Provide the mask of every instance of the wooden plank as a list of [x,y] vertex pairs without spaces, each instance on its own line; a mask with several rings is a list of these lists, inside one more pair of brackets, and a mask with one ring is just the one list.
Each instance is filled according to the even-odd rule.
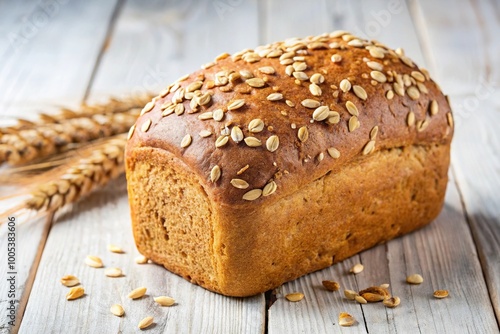
[[[0,104],[2,118],[33,116],[44,107],[44,103],[50,100],[52,105],[66,102],[76,106],[85,92],[86,81],[92,70],[94,60],[102,43],[106,30],[106,24],[115,6],[111,1],[104,5],[93,2],[61,4],[56,13],[50,16],[50,22],[40,27],[17,51],[10,48],[3,50],[0,57]],[[21,319],[50,226],[50,222],[43,219],[35,219],[33,215],[16,216],[16,292],[14,298],[17,324]],[[5,2],[1,2],[0,19],[3,33],[23,32],[26,26],[26,19],[36,19],[43,9],[47,10],[48,3],[32,2],[9,2],[10,6]],[[8,295],[10,284],[1,283],[0,288],[0,333],[8,333],[12,326],[8,325],[7,306],[11,299]],[[8,276],[7,257],[7,225],[3,221],[0,230],[0,244],[3,248],[0,252],[0,275],[4,281]],[[9,195],[4,191],[12,191],[2,189],[2,195]],[[93,19],[93,25],[88,24]],[[105,24],[95,24],[102,21]]]
[[[452,179],[449,185],[445,207],[435,222],[421,230],[366,251],[360,254],[360,260],[354,257],[343,262],[283,285],[276,301],[269,311],[269,334],[296,332],[319,333],[339,333],[343,331],[338,324],[338,316],[340,312],[347,312],[354,316],[358,322],[349,332],[388,333],[496,333],[498,329],[489,300],[488,294],[461,205],[458,193]],[[361,305],[345,299],[343,295],[343,289],[359,290],[367,287],[379,285],[388,282],[393,295],[401,297],[401,305],[393,309],[389,309],[380,304]],[[340,283],[341,291],[332,293],[325,290],[321,285],[321,280],[332,279]],[[405,282],[406,276],[419,272],[424,278],[424,284],[412,286]],[[306,297],[303,301],[295,303],[288,302],[283,296],[290,292],[304,292]],[[348,273],[350,267],[359,260],[365,267],[363,272],[355,276]],[[436,289],[446,289],[450,291],[450,297],[442,300],[435,299],[432,295]]]
[[[51,17],[46,25],[40,27],[34,35],[24,40],[18,49],[8,49],[0,58],[0,92],[0,105],[2,109],[2,116],[13,118],[20,116],[31,115],[40,110],[50,110],[56,105],[76,106],[81,102],[93,68],[107,30],[107,24],[114,10],[116,1],[110,1],[103,4],[97,1],[85,2],[72,2],[61,3],[57,12]],[[36,7],[33,13],[27,13],[29,18],[35,19],[37,14],[44,13],[40,7]],[[22,29],[26,23],[19,17],[18,28]],[[18,31],[13,26],[12,31]]]
[[[135,263],[134,259],[138,254],[135,248],[130,227],[129,209],[125,186],[125,179],[121,178],[99,194],[75,206],[71,213],[59,218],[49,235],[23,321],[19,333],[47,332],[90,333],[104,333],[133,332],[140,320],[147,316],[153,316],[156,324],[151,332],[160,333],[178,332],[183,333],[216,333],[224,331],[239,333],[252,333],[263,332],[264,297],[261,295],[247,299],[229,298],[213,293],[194,285],[154,264],[140,265]],[[74,301],[67,301],[65,296],[69,289],[59,283],[60,278],[67,274],[73,274],[79,277],[86,292],[85,297]],[[125,275],[119,278],[109,278],[104,275],[104,269],[95,269],[84,265],[84,258],[90,254],[101,256],[106,267],[120,267]],[[176,305],[172,307],[161,307],[154,302],[152,297],[167,295],[176,299]],[[147,295],[139,300],[131,300],[126,297],[130,291],[139,286],[148,287]],[[108,309],[115,303],[121,303],[125,310],[125,316],[120,318],[111,314]],[[124,254],[111,253],[107,249],[107,244],[117,244],[125,250]]]
[[258,45],[258,30],[249,28],[257,25],[257,0],[239,2],[221,1],[204,1],[195,5],[191,3],[155,1],[145,6],[143,2],[135,1],[126,4],[116,27],[116,32],[112,37],[111,45],[107,50],[92,88],[91,100],[112,94],[127,96],[131,94],[139,94],[150,91],[157,92],[181,76],[199,69],[201,65],[211,61],[218,55],[224,52],[234,53],[245,48],[251,48]]
[[[156,265],[136,265],[133,260],[137,254],[131,233],[125,182],[123,178],[105,191],[94,195],[84,202],[74,207],[71,215],[61,217],[51,231],[40,264],[32,294],[21,329],[22,334],[36,331],[65,331],[74,333],[101,332],[133,332],[141,318],[151,315],[155,317],[155,324],[151,332],[208,333],[263,333],[265,324],[265,300],[263,294],[247,299],[229,298],[210,292],[192,284]],[[248,25],[257,25],[257,8],[254,2],[243,2],[221,19],[217,20],[218,14],[210,1],[192,13],[179,1],[175,7],[163,2],[144,3],[139,1],[132,1],[125,4],[115,26],[113,35],[95,76],[90,98],[94,100],[105,94],[136,93],[147,90],[159,90],[182,74],[198,68],[202,62],[208,62],[216,55],[224,51],[233,51],[258,43],[258,31],[245,32]],[[64,297],[68,289],[58,283],[59,277],[71,273],[77,275],[88,292],[84,298],[73,302],[66,301]],[[107,267],[121,267],[126,277],[114,279],[104,277],[103,271],[86,267],[82,260],[89,254],[97,254],[103,258]],[[155,304],[151,297],[164,294],[174,297],[178,303],[173,308],[162,308]],[[126,297],[129,291],[142,284],[148,288],[148,295],[140,300],[130,301]],[[108,308],[115,303],[123,303],[126,313],[122,319],[111,315]],[[120,244],[126,251],[126,255],[110,254],[106,249],[108,243]],[[183,20],[165,20],[186,10]],[[182,34],[181,44],[176,44],[173,31]],[[233,31],[244,37],[244,41],[234,40]],[[211,39],[211,43],[201,43],[202,39],[209,36],[218,36]],[[209,56],[202,61],[198,58],[199,54]],[[41,318],[47,319],[43,325],[38,324]]]
[[[271,307],[269,314],[269,329],[275,333],[298,332],[311,330],[318,333],[342,330],[335,326],[339,312],[346,311],[354,315],[359,322],[356,330],[380,333],[405,333],[419,330],[428,333],[475,331],[471,324],[479,321],[480,332],[495,332],[497,328],[486,288],[472,238],[464,217],[457,191],[452,180],[448,193],[447,206],[435,223],[423,230],[360,254],[359,258],[366,268],[364,273],[355,277],[357,283],[343,281],[352,278],[346,275],[344,270],[337,270],[333,276],[329,269],[305,277],[284,286],[282,295],[295,291],[304,291],[306,298],[303,304],[287,302],[283,297]],[[363,36],[376,39],[392,47],[402,46],[408,55],[424,66],[428,57],[420,50],[419,39],[424,38],[415,31],[409,10],[404,2],[395,8],[383,1],[345,2],[327,2],[328,12],[335,29],[344,29]],[[347,308],[341,297],[337,295],[337,300],[326,306],[320,302],[317,296],[323,289],[314,283],[331,276],[336,277],[348,288],[358,286],[362,288],[389,282],[394,292],[402,298],[404,304],[393,310],[387,309],[380,305],[362,305],[362,312]],[[423,273],[427,284],[417,287],[412,287],[405,283],[405,276],[415,272]],[[456,292],[451,299],[443,301],[434,300],[432,295],[433,290],[446,288]],[[454,244],[458,238],[463,244]],[[332,308],[336,314],[332,319]],[[460,277],[469,283],[464,284]]]
[[[440,1],[437,7],[422,3],[415,6],[415,20],[422,22],[431,30],[437,32],[429,36],[428,44],[432,56],[435,60],[436,73],[438,81],[454,80],[462,85],[456,88],[454,83],[449,85],[450,97],[454,113],[456,126],[452,154],[452,159],[457,181],[480,259],[493,306],[500,324],[500,210],[497,199],[497,193],[500,186],[500,158],[497,154],[500,150],[500,142],[496,125],[500,120],[499,114],[500,104],[498,83],[500,79],[500,67],[495,60],[500,50],[500,44],[496,36],[500,28],[499,9],[493,2],[463,2],[457,6],[455,2]],[[446,10],[450,6],[457,8],[456,15],[448,16]]]

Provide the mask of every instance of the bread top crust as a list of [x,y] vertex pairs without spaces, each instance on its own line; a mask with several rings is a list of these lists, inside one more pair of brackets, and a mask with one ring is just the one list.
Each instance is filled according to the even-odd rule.
[[453,133],[453,119],[448,101],[424,69],[420,69],[400,50],[394,51],[379,43],[360,39],[345,32],[337,31],[332,33],[301,39],[295,38],[240,52],[233,55],[223,54],[200,70],[178,80],[145,106],[135,125],[130,130],[126,155],[130,159],[136,147],[152,147],[167,150],[179,158],[206,182],[202,185],[218,205],[242,206],[258,208],[264,201],[273,201],[292,193],[308,183],[330,172],[335,172],[354,159],[367,157],[379,150],[412,145],[450,144]]

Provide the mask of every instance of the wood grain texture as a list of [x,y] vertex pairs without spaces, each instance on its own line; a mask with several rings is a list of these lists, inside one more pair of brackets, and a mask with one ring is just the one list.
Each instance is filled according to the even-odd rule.
[[[19,333],[51,332],[58,333],[129,333],[135,331],[140,320],[147,316],[152,316],[156,319],[150,333],[218,333],[222,332],[249,333],[263,332],[264,318],[264,296],[260,295],[249,299],[229,298],[215,294],[192,284],[154,264],[138,265],[133,260],[138,254],[135,248],[130,227],[129,211],[124,178],[120,178],[99,194],[76,206],[70,213],[59,218],[52,229],[47,242],[23,321]],[[65,296],[69,289],[58,282],[66,274],[76,275],[85,289],[85,297],[72,301],[67,301]],[[95,269],[84,264],[85,257],[89,254],[99,256],[103,260],[105,268]],[[177,303],[171,307],[160,307],[152,298],[162,295],[173,297]],[[136,300],[127,299],[128,292],[143,285],[148,289],[145,296]],[[105,277],[104,270],[111,267],[122,268],[124,276],[117,278]],[[116,303],[122,304],[126,314],[120,318],[111,314],[109,308]],[[124,250],[124,254],[111,253],[107,248],[108,244],[116,244]]]
[[[359,261],[365,266],[364,271],[357,275],[349,274],[349,268],[358,261],[358,256],[352,258],[328,268],[306,276],[282,286],[276,302],[269,310],[269,333],[338,333],[346,331],[377,333],[495,333],[499,330],[490,304],[487,290],[469,230],[462,209],[458,193],[452,180],[449,185],[445,207],[436,221],[423,229],[363,252],[359,256]],[[386,308],[380,303],[371,303],[364,305],[345,299],[343,295],[343,289],[359,290],[389,282],[392,294],[401,298],[401,305],[393,309]],[[340,312],[348,312],[358,320],[354,328],[344,329],[338,325],[338,316]],[[321,285],[321,280],[332,279],[340,282],[341,292],[327,292]],[[414,286],[406,283],[406,276],[419,272],[424,278],[424,283]],[[287,301],[283,296],[293,292],[302,292],[306,295],[304,300],[294,303]],[[433,298],[433,292],[439,289],[446,289],[450,291],[450,297],[440,300]]]
[[[89,75],[94,65],[93,60],[102,44],[102,39],[106,30],[106,24],[114,7],[114,1],[100,6],[96,1],[75,4],[71,3],[58,5],[54,1],[52,9],[48,8],[49,2],[30,1],[13,2],[11,7],[5,2],[0,3],[0,28],[2,40],[0,48],[0,115],[2,124],[14,117],[31,117],[41,110],[46,111],[56,105],[78,105],[81,101]],[[16,267],[16,311],[18,324],[21,318],[31,287],[50,226],[50,221],[38,219],[32,214],[17,217],[16,241],[17,245]],[[8,277],[7,258],[7,227],[4,223],[0,228],[0,244],[2,248],[0,252],[0,273],[2,280],[0,287],[0,333],[10,332],[6,308],[9,300],[7,292],[9,287],[4,281]],[[9,39],[13,38],[12,33],[20,38],[15,46],[11,45]],[[13,190],[1,188],[2,195],[8,195]],[[89,20],[93,20],[93,25],[88,25]],[[30,25],[37,24],[36,30]],[[74,19],[80,16],[81,22]],[[18,330],[17,325],[12,331]],[[61,35],[61,31],[68,32]],[[90,33],[94,38],[89,38]]]
[[[140,320],[147,316],[153,316],[156,322],[148,331],[157,333],[263,333],[265,324],[265,302],[263,294],[247,299],[229,298],[210,292],[192,284],[156,265],[136,265],[133,258],[138,254],[135,248],[130,226],[130,219],[124,178],[105,191],[96,194],[81,204],[74,207],[71,214],[60,218],[52,229],[44,251],[33,290],[21,328],[21,333],[31,333],[36,330],[57,332],[65,330],[73,333],[134,332]],[[227,16],[222,22],[204,19],[202,15],[179,2],[175,6],[161,2],[147,2],[132,1],[124,4],[113,30],[113,34],[94,79],[90,99],[95,100],[108,93],[140,93],[146,90],[158,91],[186,72],[200,67],[199,53],[206,56],[203,62],[209,62],[214,56],[227,50],[245,47],[232,44],[232,33],[246,36],[246,42],[257,45],[258,32],[242,34],[244,27],[257,20],[255,3],[245,3],[234,7],[233,14],[240,10],[240,16]],[[78,276],[87,292],[83,299],[67,302],[64,297],[68,290],[57,281],[64,275],[72,273]],[[104,270],[86,267],[82,262],[87,254],[95,254],[102,257],[107,267],[120,267],[124,272],[124,277],[112,279],[104,276]],[[176,299],[177,303],[174,307],[159,307],[152,298],[160,295],[167,295]],[[148,287],[147,296],[135,301],[126,298],[127,293],[138,286]],[[219,38],[207,46],[199,43],[207,35],[199,34],[198,25]],[[108,310],[113,303],[121,303],[126,311],[123,318],[114,317]],[[177,45],[171,35],[172,26],[184,34],[182,40],[189,39],[190,43]],[[105,249],[108,243],[118,244],[126,250],[124,255],[110,253]],[[211,2],[206,1],[200,9],[213,18],[216,13]],[[186,20],[177,22],[175,18],[166,19],[185,12]],[[43,326],[36,321],[41,318],[47,319]],[[229,31],[225,29],[226,24],[234,28]],[[51,304],[50,310],[40,306]],[[236,20],[244,14],[245,20]]]
[[[500,325],[500,209],[497,192],[500,187],[500,140],[497,123],[500,118],[500,103],[499,94],[500,67],[496,59],[500,48],[500,44],[495,37],[500,28],[499,9],[497,4],[488,1],[474,2],[462,1],[459,6],[450,1],[442,1],[434,6],[424,3],[414,4],[418,21],[423,22],[433,34],[428,39],[430,56],[434,61],[436,79],[446,87],[453,107],[456,129],[452,152],[452,161],[457,182],[480,259],[493,306]],[[456,5],[455,15],[447,15],[445,9]]]

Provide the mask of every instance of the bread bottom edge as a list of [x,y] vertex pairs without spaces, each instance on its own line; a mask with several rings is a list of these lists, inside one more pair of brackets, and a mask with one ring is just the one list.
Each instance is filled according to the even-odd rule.
[[[325,268],[370,248],[427,225],[439,214],[444,202],[449,161],[449,145],[413,146],[380,151],[372,155],[353,162],[335,174],[327,174],[294,193],[251,213],[214,206],[207,197],[188,215],[197,213],[202,206],[206,210],[204,218],[197,222],[194,218],[173,236],[171,232],[179,223],[180,213],[172,214],[177,218],[169,220],[170,213],[154,206],[148,207],[147,201],[138,204],[134,197],[166,196],[152,181],[146,189],[135,176],[128,175],[134,234],[139,251],[153,261],[193,283],[220,294],[237,297],[251,296],[277,287],[284,283]],[[177,159],[167,152],[155,149],[144,154],[157,155],[155,164],[150,164],[142,158],[134,163],[145,163],[149,175],[159,179],[165,179],[165,167],[158,163],[158,159]],[[186,174],[180,179],[186,179],[183,187],[197,189],[197,196],[206,196],[196,180]],[[173,170],[168,173],[187,173],[184,166],[176,161],[169,161]],[[165,234],[170,232],[170,237],[165,240]]]

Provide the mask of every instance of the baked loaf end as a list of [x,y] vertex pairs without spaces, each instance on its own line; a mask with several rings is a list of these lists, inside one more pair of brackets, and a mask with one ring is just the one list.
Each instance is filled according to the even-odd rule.
[[130,130],[126,154],[128,188],[134,236],[140,252],[166,268],[203,287],[226,295],[247,296],[266,291],[294,278],[325,267],[375,245],[423,226],[436,218],[442,206],[446,189],[450,144],[453,133],[453,119],[448,101],[424,69],[420,69],[400,50],[394,51],[379,43],[361,39],[341,31],[301,39],[295,38],[230,55],[222,54],[198,71],[179,79],[145,106],[137,122]]

